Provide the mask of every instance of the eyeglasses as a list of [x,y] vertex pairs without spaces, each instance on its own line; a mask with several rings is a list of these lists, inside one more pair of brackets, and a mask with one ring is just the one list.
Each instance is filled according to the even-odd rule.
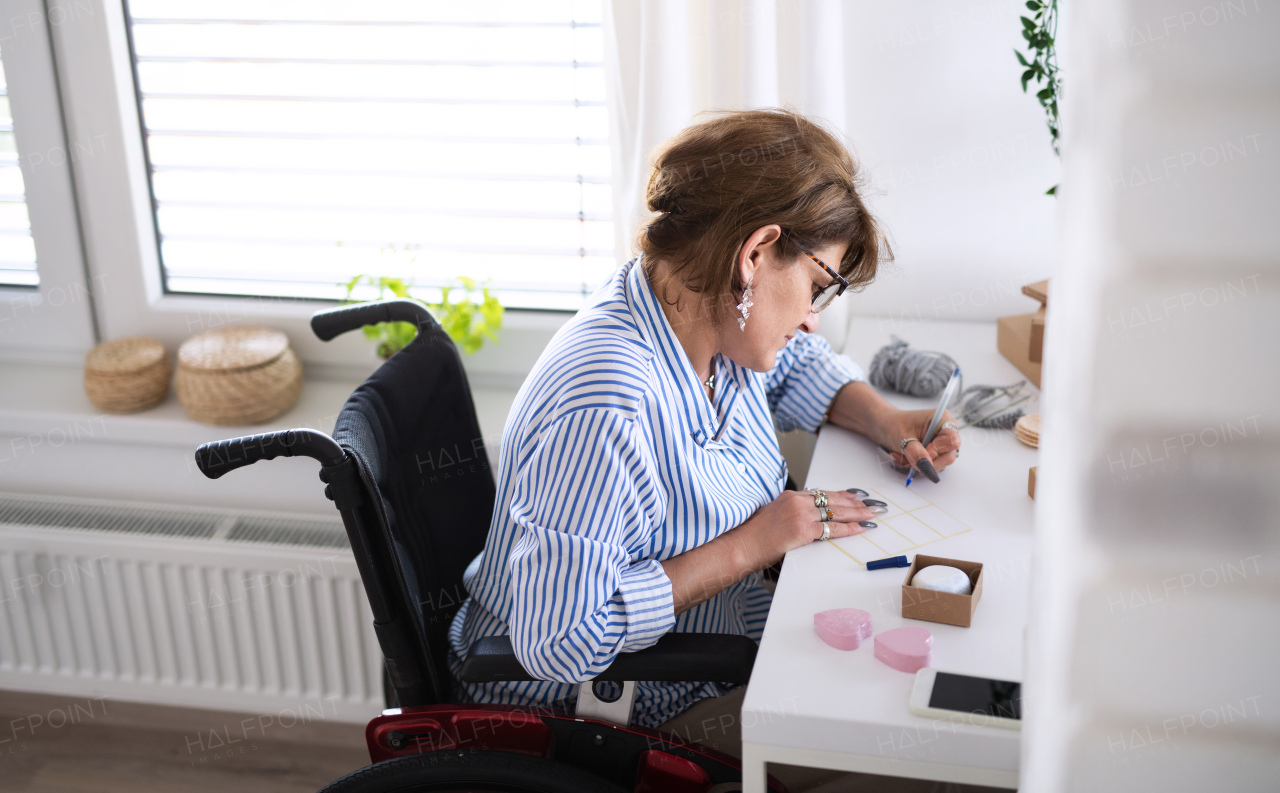
[[848,288],[850,282],[819,259],[811,252],[801,247],[801,251],[818,264],[836,280],[825,287],[812,298],[811,309],[813,313],[819,312],[827,307]]

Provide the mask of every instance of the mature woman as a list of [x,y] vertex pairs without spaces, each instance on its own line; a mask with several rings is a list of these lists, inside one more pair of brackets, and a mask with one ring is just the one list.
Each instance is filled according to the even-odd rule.
[[[553,339],[518,394],[502,438],[496,510],[481,565],[465,582],[470,595],[451,628],[453,663],[482,636],[509,633],[518,659],[532,675],[550,682],[468,685],[462,694],[478,701],[531,704],[562,703],[621,653],[649,647],[668,631],[740,633],[759,640],[771,599],[758,574],[793,548],[822,538],[854,535],[874,526],[875,511],[845,492],[828,492],[826,508],[817,507],[812,493],[783,490],[788,476],[774,428],[815,430],[826,420],[868,436],[929,477],[955,461],[961,440],[951,424],[927,448],[920,443],[932,411],[900,411],[887,404],[864,380],[862,370],[816,335],[820,311],[847,289],[868,285],[888,247],[858,194],[859,174],[848,152],[833,136],[803,117],[778,110],[729,113],[682,131],[657,153],[647,189],[647,207],[657,214],[639,234],[639,257],[627,263]],[[711,683],[640,683],[633,718],[644,726],[661,726],[700,701],[728,693]],[[694,736],[736,752],[738,748],[707,734]]]

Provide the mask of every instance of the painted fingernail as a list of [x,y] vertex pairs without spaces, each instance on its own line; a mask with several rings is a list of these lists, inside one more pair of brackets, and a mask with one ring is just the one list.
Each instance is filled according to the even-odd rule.
[[870,521],[860,521],[859,525],[864,528],[874,528],[879,527],[877,523]]
[[880,515],[888,513],[887,507],[868,507],[868,510],[874,514]]
[[940,482],[938,474],[930,461],[922,458],[915,464],[918,470],[934,483]]
[[862,497],[868,495],[867,491],[857,488],[850,488],[845,491],[858,497]]
[[865,505],[870,507],[874,506],[883,507],[887,506],[886,502],[874,499],[863,499],[862,502]]

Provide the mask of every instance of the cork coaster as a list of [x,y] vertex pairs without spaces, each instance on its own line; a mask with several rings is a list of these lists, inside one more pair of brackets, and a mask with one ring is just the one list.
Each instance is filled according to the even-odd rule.
[[1015,436],[1023,443],[1033,448],[1038,448],[1041,418],[1041,414],[1030,414],[1019,419],[1014,428]]

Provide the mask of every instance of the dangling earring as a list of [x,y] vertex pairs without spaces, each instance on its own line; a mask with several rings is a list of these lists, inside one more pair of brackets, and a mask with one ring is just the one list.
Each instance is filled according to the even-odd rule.
[[752,294],[752,284],[749,279],[745,284],[742,297],[742,301],[736,307],[741,313],[741,317],[737,320],[741,331],[745,331],[745,324],[747,319],[750,315],[749,308],[754,304],[751,300]]

